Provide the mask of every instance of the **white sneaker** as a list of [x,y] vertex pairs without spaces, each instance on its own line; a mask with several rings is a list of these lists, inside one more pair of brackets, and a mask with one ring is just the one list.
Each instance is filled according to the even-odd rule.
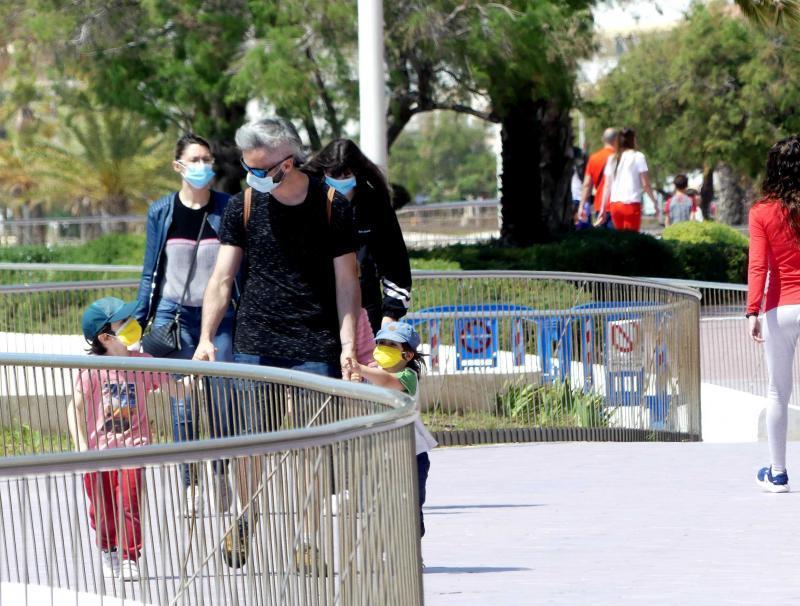
[[233,491],[227,473],[216,473],[214,476],[214,485],[215,503],[218,514],[219,513],[229,512],[233,502]]
[[102,551],[101,556],[102,568],[104,577],[111,578],[118,576],[120,565],[117,551]]
[[184,488],[185,505],[184,512],[186,518],[191,518],[201,514],[202,506],[202,492],[199,485],[194,484]]
[[123,560],[120,565],[119,572],[120,578],[124,581],[134,581],[140,579],[140,573],[138,563],[137,561],[129,560]]

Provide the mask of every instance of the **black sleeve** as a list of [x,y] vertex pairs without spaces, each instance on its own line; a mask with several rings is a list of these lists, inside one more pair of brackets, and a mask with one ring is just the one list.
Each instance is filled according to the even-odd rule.
[[230,199],[226,206],[221,219],[220,230],[218,236],[221,243],[223,244],[236,246],[246,250],[247,236],[243,223],[243,194],[240,193]]
[[332,202],[330,226],[331,224],[331,252],[333,258],[353,253],[357,250],[353,204],[343,196],[336,193]]
[[373,256],[381,282],[383,295],[382,308],[383,315],[398,319],[406,315],[411,299],[412,282],[409,258],[402,232],[395,212],[392,208],[389,200],[377,195],[373,201],[377,206],[378,214],[376,226],[370,236],[369,251]]

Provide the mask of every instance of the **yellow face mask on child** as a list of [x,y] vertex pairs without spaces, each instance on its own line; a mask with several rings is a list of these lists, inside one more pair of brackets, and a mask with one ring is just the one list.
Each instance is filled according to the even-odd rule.
[[142,334],[142,329],[139,323],[135,319],[131,318],[116,331],[115,334],[122,344],[128,347],[140,341]]
[[402,350],[386,345],[377,345],[373,353],[373,357],[379,366],[384,369],[393,368],[403,361],[403,354]]

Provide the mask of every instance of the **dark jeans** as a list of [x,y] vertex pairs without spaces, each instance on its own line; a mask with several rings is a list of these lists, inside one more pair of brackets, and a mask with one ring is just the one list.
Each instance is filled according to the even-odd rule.
[[[238,411],[242,433],[257,433],[276,430],[286,411],[287,400],[284,394],[275,394],[268,386],[254,384],[248,381],[242,381],[237,384]],[[303,361],[273,356],[263,356],[240,353],[234,353],[233,358],[236,363],[274,367],[305,372],[335,378],[341,378],[341,369],[338,362]]]
[[425,529],[423,511],[422,509],[426,499],[426,486],[428,475],[430,468],[430,460],[427,452],[419,453],[416,458],[417,462],[419,497],[419,507],[420,535],[421,537],[425,535]]
[[[213,378],[203,378],[204,383],[205,403],[209,424],[209,431],[212,438],[230,436],[233,432],[233,418],[229,379]],[[176,443],[197,439],[200,425],[196,418],[198,413],[196,405],[188,397],[183,399],[170,397],[173,427],[173,438]],[[196,307],[182,306],[180,322],[181,349],[167,356],[174,359],[191,359],[194,354],[200,334],[202,308]],[[214,340],[217,361],[228,362],[233,360],[232,339],[234,312],[231,308],[221,322]],[[179,305],[175,302],[163,298],[159,303],[154,322],[154,326],[165,324],[173,319]],[[184,463],[180,468],[185,487],[197,482],[191,467]],[[213,462],[215,473],[224,473],[227,461],[218,460]]]

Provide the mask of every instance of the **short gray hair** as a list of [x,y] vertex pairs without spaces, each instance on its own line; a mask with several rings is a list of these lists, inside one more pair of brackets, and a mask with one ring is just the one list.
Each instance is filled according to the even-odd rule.
[[292,154],[298,162],[304,162],[305,154],[300,136],[290,121],[279,118],[271,118],[248,122],[238,129],[235,135],[235,143],[242,152],[260,148],[264,148],[271,151],[285,150],[286,155]]
[[618,133],[616,128],[608,127],[603,133],[602,138],[603,142],[609,145],[615,143]]

